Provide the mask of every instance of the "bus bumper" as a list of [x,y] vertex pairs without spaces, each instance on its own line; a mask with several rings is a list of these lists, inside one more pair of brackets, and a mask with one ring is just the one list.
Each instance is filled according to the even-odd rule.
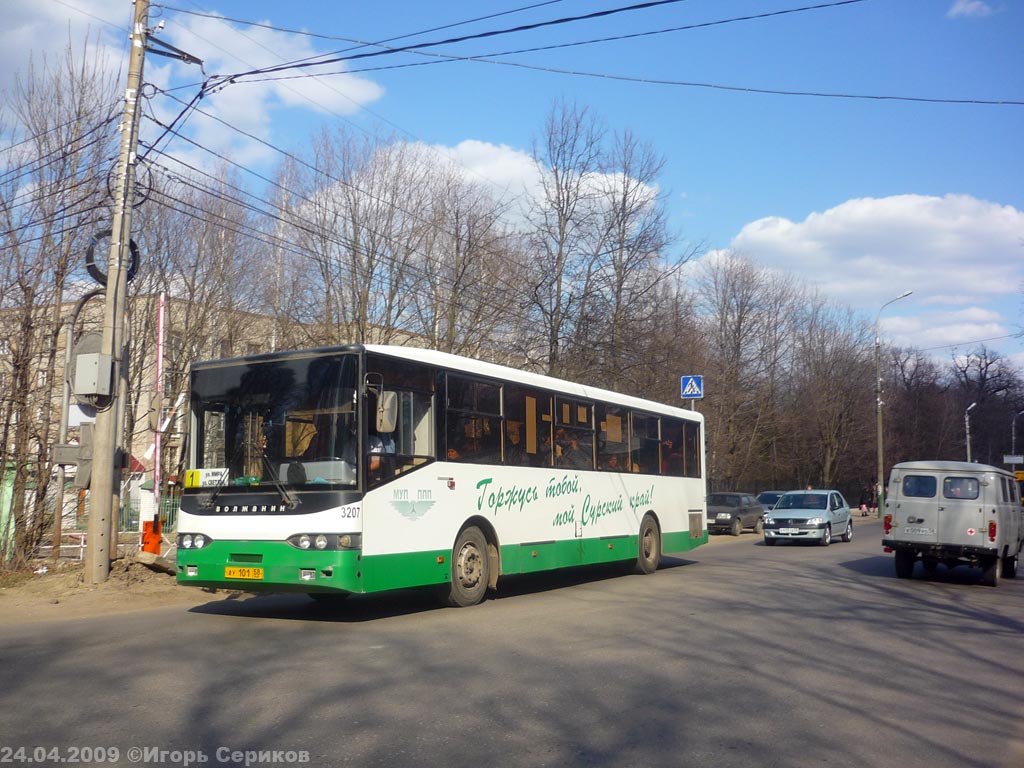
[[364,593],[361,568],[362,550],[301,550],[284,542],[258,541],[214,541],[199,549],[178,549],[176,560],[178,585],[256,592],[268,591],[283,592],[324,593],[339,592]]

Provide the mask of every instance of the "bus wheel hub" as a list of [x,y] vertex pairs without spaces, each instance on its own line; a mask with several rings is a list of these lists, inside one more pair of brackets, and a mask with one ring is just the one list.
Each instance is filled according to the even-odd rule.
[[474,547],[470,546],[466,546],[460,551],[457,562],[457,570],[459,581],[463,586],[471,588],[479,583],[482,573],[481,553]]

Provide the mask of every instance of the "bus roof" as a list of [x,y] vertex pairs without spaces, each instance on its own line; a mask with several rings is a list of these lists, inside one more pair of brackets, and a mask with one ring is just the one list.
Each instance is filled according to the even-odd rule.
[[582,398],[602,401],[631,408],[703,422],[703,415],[699,412],[552,377],[436,350],[404,346],[368,344],[351,344],[349,345],[267,353],[238,358],[197,362],[192,364],[193,370],[236,364],[308,357],[342,353],[354,353],[362,351],[403,360],[409,360],[458,372],[512,382]]

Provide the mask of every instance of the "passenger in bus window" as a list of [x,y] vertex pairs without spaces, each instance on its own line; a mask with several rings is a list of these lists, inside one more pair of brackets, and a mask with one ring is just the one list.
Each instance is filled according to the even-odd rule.
[[384,478],[395,475],[395,462],[394,458],[396,451],[395,443],[390,434],[369,434],[368,439],[368,469],[372,480],[379,481]]
[[662,444],[662,474],[669,475],[682,476],[683,472],[683,464],[682,457],[678,450],[674,445],[672,440],[664,440]]
[[527,457],[522,444],[521,435],[519,425],[513,422],[509,422],[507,426],[508,432],[508,440],[506,448],[504,463],[508,465],[521,466],[527,464]]
[[560,446],[562,450],[557,464],[561,467],[576,469],[593,469],[593,460],[591,455],[580,446],[578,438],[575,434],[570,436],[566,436],[564,445]]

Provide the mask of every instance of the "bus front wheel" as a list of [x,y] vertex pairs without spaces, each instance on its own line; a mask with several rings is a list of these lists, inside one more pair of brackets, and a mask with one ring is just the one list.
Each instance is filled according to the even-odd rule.
[[639,531],[638,554],[636,565],[637,572],[644,574],[650,574],[655,572],[659,566],[661,554],[661,539],[659,527],[653,516],[648,514],[644,516]]
[[454,607],[467,607],[475,605],[482,601],[488,588],[489,576],[489,564],[486,538],[478,527],[467,527],[459,536],[453,549],[451,564],[451,581],[446,597],[447,604]]

